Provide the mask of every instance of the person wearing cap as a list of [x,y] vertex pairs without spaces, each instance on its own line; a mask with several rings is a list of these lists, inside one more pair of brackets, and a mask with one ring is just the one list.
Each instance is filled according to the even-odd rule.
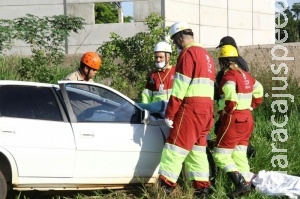
[[65,79],[66,80],[84,81],[88,81],[93,82],[93,79],[99,70],[101,65],[102,61],[99,55],[94,52],[85,52],[81,58],[80,65],[78,69],[72,73],[68,75]]
[[[214,99],[217,101],[221,100],[220,99],[219,91],[219,87],[221,80],[222,76],[224,75],[224,71],[223,70],[219,70],[216,76],[215,89]],[[238,51],[238,48],[236,42],[234,38],[230,36],[225,36],[220,40],[219,45],[215,48],[220,48],[225,45],[231,45],[235,47]],[[237,61],[237,65],[242,69],[247,72],[249,72],[249,68],[247,63],[244,59],[244,58],[239,55],[238,54]],[[256,153],[256,149],[254,147],[250,142],[249,145],[247,149],[247,155],[249,158],[254,157]],[[219,117],[218,119],[215,123],[214,128],[214,132],[216,136],[218,131],[221,125],[221,121]]]
[[[65,77],[65,80],[75,81],[79,81],[94,82],[94,80],[93,79],[99,70],[101,66],[102,61],[100,57],[97,53],[93,52],[85,52],[81,58],[80,65],[78,69],[72,73]],[[81,96],[79,95],[75,95],[70,97],[72,99],[70,99],[72,106],[74,112],[77,117],[84,111],[89,108],[94,107],[100,104],[92,100],[78,98]],[[87,85],[81,84],[79,85],[72,85],[72,87],[90,92],[94,94],[100,94],[92,87]]]
[[146,86],[141,95],[142,97],[142,103],[146,103],[146,104],[159,101],[168,101],[171,94],[172,87],[175,74],[175,66],[170,65],[170,60],[172,52],[171,46],[168,42],[161,41],[156,44],[154,48],[154,53],[155,65],[156,69],[149,73],[148,78],[146,84]]
[[263,95],[263,88],[261,84],[247,72],[240,68],[238,64],[238,51],[233,45],[224,45],[220,48],[219,63],[224,73],[221,80],[219,93],[221,97],[219,101],[218,113],[220,114],[221,121],[221,125],[218,131],[214,147],[214,151],[213,155],[216,165],[220,168],[225,171],[227,176],[231,179],[235,187],[234,191],[226,195],[230,198],[235,198],[251,191],[251,180],[254,175],[250,170],[246,153],[249,140],[254,127],[254,121],[251,111],[262,103]]
[[165,119],[166,124],[170,127],[170,133],[163,149],[160,163],[158,183],[167,194],[171,193],[177,185],[177,181],[181,171],[183,163],[190,180],[195,190],[193,194],[197,197],[205,197],[212,193],[211,185],[209,179],[209,165],[206,152],[207,143],[206,138],[213,124],[213,101],[214,89],[215,67],[212,56],[207,51],[194,41],[193,32],[186,22],[177,22],[170,27],[170,36],[180,53],[177,60],[175,77],[170,98],[166,108]]

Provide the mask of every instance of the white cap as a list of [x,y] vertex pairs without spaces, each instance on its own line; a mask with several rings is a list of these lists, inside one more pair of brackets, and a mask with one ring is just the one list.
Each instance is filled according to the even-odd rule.
[[169,33],[172,39],[173,35],[174,35],[179,32],[186,29],[190,29],[188,24],[185,22],[177,22],[171,26]]
[[170,44],[166,42],[159,42],[155,45],[154,50],[154,52],[167,52],[172,53],[172,49]]

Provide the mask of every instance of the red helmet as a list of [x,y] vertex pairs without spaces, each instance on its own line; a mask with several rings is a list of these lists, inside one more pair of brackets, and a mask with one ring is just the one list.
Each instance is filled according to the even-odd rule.
[[94,69],[99,70],[101,65],[102,61],[99,55],[93,52],[87,52],[82,56],[81,61],[82,62],[89,67]]

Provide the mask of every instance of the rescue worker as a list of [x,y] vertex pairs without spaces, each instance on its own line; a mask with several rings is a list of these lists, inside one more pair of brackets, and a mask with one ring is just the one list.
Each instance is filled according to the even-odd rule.
[[156,69],[149,74],[145,89],[143,90],[142,95],[142,103],[146,103],[147,104],[152,102],[163,101],[168,101],[171,94],[172,87],[175,73],[175,66],[170,65],[170,60],[172,52],[171,46],[168,42],[161,41],[156,44],[154,48],[154,53],[155,63]]
[[254,127],[254,123],[251,111],[262,103],[263,91],[262,85],[247,72],[241,69],[238,65],[238,53],[236,48],[231,45],[225,45],[220,48],[219,63],[224,73],[221,80],[219,93],[221,97],[218,109],[221,119],[221,125],[218,132],[215,144],[213,157],[217,166],[224,170],[235,186],[235,190],[231,193],[228,194],[228,197],[233,198],[251,191],[251,180],[254,174],[250,172],[250,169],[246,153],[249,140]]
[[205,197],[212,193],[209,177],[209,164],[207,159],[206,148],[207,143],[206,138],[213,124],[213,102],[214,88],[215,68],[213,60],[209,53],[197,43],[194,41],[193,32],[185,22],[177,22],[170,27],[170,36],[180,53],[177,60],[175,77],[171,95],[166,110],[165,122],[170,128],[170,133],[167,139],[164,147],[162,153],[159,170],[159,185],[164,189],[167,194],[170,194],[177,184],[177,180],[182,168],[183,163],[195,190],[194,195],[197,197]]
[[[99,55],[94,52],[85,52],[81,58],[80,65],[78,69],[66,77],[65,80],[82,81],[94,82],[94,80],[93,79],[99,70],[101,66],[102,61]],[[75,95],[77,96],[70,96],[69,95],[72,106],[74,112],[77,117],[84,111],[89,108],[99,105],[99,103],[94,101],[94,100],[81,99],[79,95]],[[75,88],[91,92],[98,95],[99,94],[94,88],[87,85],[71,85]]]
[[[220,98],[219,91],[219,87],[221,80],[222,77],[225,71],[221,70],[217,73],[216,77],[215,88],[215,95],[214,99],[218,101]],[[219,45],[215,48],[219,48],[225,45],[231,45],[235,47],[238,50],[236,42],[233,37],[229,36],[226,36],[221,39]],[[237,59],[237,63],[239,67],[245,71],[249,72],[249,68],[247,63],[244,59],[244,58],[239,55]],[[247,158],[254,157],[256,153],[256,151],[252,144],[250,142],[249,145],[247,149]],[[215,121],[215,125],[214,132],[216,136],[218,131],[218,130],[221,125],[221,123],[220,116],[217,121],[216,123]]]
[[81,58],[80,65],[78,69],[74,72],[68,75],[65,79],[66,80],[88,81],[93,82],[93,79],[99,70],[101,65],[102,61],[99,55],[94,52],[86,52]]

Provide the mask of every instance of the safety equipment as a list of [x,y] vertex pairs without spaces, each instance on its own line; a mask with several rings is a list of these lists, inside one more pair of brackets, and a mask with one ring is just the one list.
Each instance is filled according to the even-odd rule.
[[230,45],[225,45],[221,47],[220,50],[219,58],[225,58],[234,57],[238,57],[238,53],[236,48],[234,46]]
[[166,63],[164,62],[156,62],[155,64],[157,68],[161,69],[165,67],[166,65]]
[[154,53],[157,52],[165,52],[172,53],[172,49],[170,44],[166,42],[159,42],[155,45],[154,49]]
[[251,191],[251,184],[246,182],[243,176],[238,172],[228,172],[227,175],[233,183],[235,186],[235,190],[227,195],[230,198],[235,198],[239,196],[243,195]]
[[173,121],[167,118],[165,118],[165,123],[166,123],[168,127],[173,128]]
[[221,39],[219,45],[215,48],[219,48],[225,45],[231,45],[235,47],[236,49],[237,47],[237,46],[236,42],[233,37],[229,36],[226,36]]
[[176,22],[176,23],[172,25],[169,32],[171,38],[171,40],[173,36],[177,33],[181,31],[186,29],[190,29],[188,24],[185,22]]
[[101,65],[102,61],[99,55],[93,52],[87,52],[82,56],[81,61],[82,62],[89,67],[96,70],[99,70]]

